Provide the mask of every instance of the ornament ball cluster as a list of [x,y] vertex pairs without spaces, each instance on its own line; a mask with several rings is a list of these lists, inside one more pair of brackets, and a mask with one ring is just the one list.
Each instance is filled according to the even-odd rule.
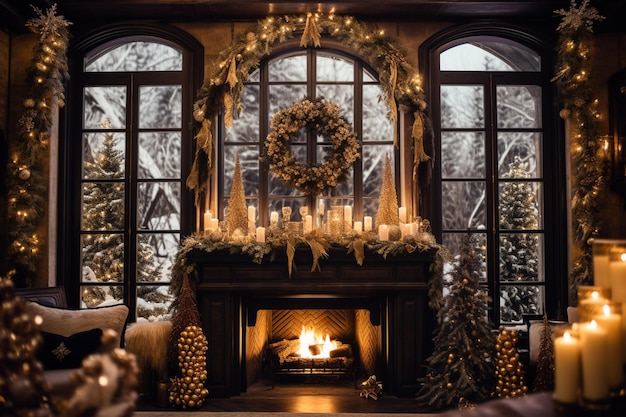
[[184,408],[198,408],[202,406],[204,401],[208,395],[208,389],[203,385],[207,378],[206,363],[206,352],[208,348],[207,340],[203,333],[201,328],[197,326],[187,326],[180,334],[178,341],[178,361],[182,376],[173,378],[169,393],[169,401],[172,405]]
[[519,360],[519,354],[516,347],[518,339],[518,334],[516,330],[510,330],[500,327],[495,347],[496,349],[496,370],[497,384],[495,389],[497,398],[507,398],[511,397],[515,398],[522,397],[527,394],[527,387],[524,383],[524,375],[522,363]]

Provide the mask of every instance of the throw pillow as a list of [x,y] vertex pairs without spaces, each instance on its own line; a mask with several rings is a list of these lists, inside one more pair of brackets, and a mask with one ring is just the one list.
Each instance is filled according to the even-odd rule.
[[67,337],[77,333],[97,328],[102,330],[113,329],[118,334],[118,344],[120,344],[121,339],[129,311],[128,307],[122,304],[104,307],[88,309],[69,309],[50,307],[44,306],[35,302],[26,302],[26,310],[33,317],[37,315],[42,318],[41,331],[56,334]]
[[96,328],[87,331],[74,334],[67,337],[53,333],[41,332],[43,339],[43,343],[40,347],[38,353],[38,357],[46,370],[59,369],[71,369],[81,367],[83,359],[97,351],[101,345],[102,329]]

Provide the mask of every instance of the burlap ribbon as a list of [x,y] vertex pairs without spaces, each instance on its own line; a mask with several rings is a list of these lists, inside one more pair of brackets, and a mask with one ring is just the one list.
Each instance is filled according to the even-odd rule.
[[306,47],[310,40],[314,47],[321,47],[321,36],[317,25],[314,17],[310,14],[308,14],[307,17],[303,34],[302,33],[300,44],[301,47]]

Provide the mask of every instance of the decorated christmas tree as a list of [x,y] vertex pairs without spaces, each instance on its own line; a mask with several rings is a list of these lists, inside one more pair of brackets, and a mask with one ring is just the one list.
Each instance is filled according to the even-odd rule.
[[36,352],[42,342],[38,327],[33,318],[26,313],[24,304],[16,297],[14,283],[10,279],[0,278],[0,416],[26,416],[35,415],[43,417],[51,415],[50,404],[45,402],[46,392],[44,386],[43,367],[36,357]]
[[488,296],[485,290],[480,287],[479,280],[484,261],[484,257],[473,235],[469,234],[464,237],[460,256],[452,274],[452,282],[449,288],[449,293],[437,314],[438,328],[435,332],[434,341],[435,345],[433,354],[427,359],[428,368],[427,375],[420,379],[421,387],[416,396],[418,401],[435,409],[454,407],[467,407],[490,398],[493,385],[494,366],[493,357],[494,339],[491,326],[487,318],[487,310]]
[[[117,147],[118,139],[114,133],[103,133],[102,147],[84,155],[84,174],[86,178],[99,180],[84,183],[83,208],[83,229],[96,231],[105,230],[112,231],[123,230],[125,214],[123,189],[117,181],[108,182],[105,180],[118,180],[124,177],[124,153]],[[96,233],[83,236],[83,282],[123,282],[124,266],[124,247],[123,236],[119,233]],[[155,265],[153,248],[148,243],[149,235],[143,234],[139,237],[137,252],[137,263],[138,279],[142,282],[156,282],[161,280],[161,268]],[[113,286],[105,289],[101,287],[89,287],[83,294],[83,301],[89,308],[98,306],[109,297],[116,299],[122,299],[122,288]],[[165,302],[164,296],[158,296],[153,287],[146,286],[138,288],[138,297],[150,297],[151,293]],[[101,127],[108,128],[110,124],[106,123]]]
[[231,233],[235,232],[238,228],[243,234],[246,234],[248,230],[248,214],[243,183],[240,165],[239,155],[237,155],[233,177],[233,181],[227,209],[226,210],[226,219],[228,224],[228,228]]
[[524,381],[524,373],[523,366],[519,358],[519,354],[517,350],[518,335],[516,330],[510,330],[500,326],[496,342],[496,372],[497,382],[495,390],[495,396],[499,398],[517,398],[526,395],[527,391],[527,387]]
[[391,167],[391,160],[389,154],[387,154],[385,162],[381,192],[379,198],[379,204],[376,219],[376,225],[377,227],[383,224],[390,226],[399,225],[399,210],[396,190]]
[[207,340],[203,333],[199,312],[196,305],[195,292],[191,289],[187,275],[185,276],[176,303],[177,309],[172,319],[172,331],[170,337],[168,351],[168,362],[173,376],[169,392],[169,401],[171,405],[184,408],[197,408],[201,406],[208,395],[208,391],[203,384],[207,380],[206,361],[206,352],[208,348]]
[[547,315],[544,314],[541,336],[540,348],[538,356],[535,380],[533,390],[536,391],[549,391],[553,389],[554,385],[554,375],[555,371],[554,356],[554,348],[552,336],[552,330],[548,320]]
[[[519,231],[538,230],[538,206],[536,194],[531,183],[524,180],[529,177],[524,163],[519,157],[515,157],[506,176],[511,180],[504,183],[500,196],[500,230],[509,231],[513,233],[501,233],[500,256],[500,281],[517,282],[538,281],[540,252],[538,234],[532,233],[519,233]],[[522,314],[536,314],[540,303],[539,289],[535,286],[523,286],[510,286],[502,293],[501,312],[501,320],[507,322],[518,322],[522,320]]]

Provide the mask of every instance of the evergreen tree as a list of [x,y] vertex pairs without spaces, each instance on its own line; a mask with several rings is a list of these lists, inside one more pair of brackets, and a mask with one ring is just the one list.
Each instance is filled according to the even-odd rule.
[[[94,231],[111,231],[107,233],[94,233],[83,236],[83,282],[119,282],[120,286],[107,288],[109,294],[101,287],[89,287],[82,297],[88,307],[99,306],[109,296],[115,299],[121,299],[124,270],[124,246],[123,235],[119,231],[124,230],[124,187],[118,180],[124,178],[124,152],[117,148],[118,138],[108,131],[104,136],[102,147],[94,152],[84,155],[84,177],[90,180],[84,184],[83,205],[83,229]],[[154,267],[154,255],[152,246],[147,243],[148,235],[143,234],[139,239],[137,250],[137,266],[138,280],[142,282],[156,282],[161,280],[161,267]],[[142,292],[155,292],[153,287],[143,287]]]
[[375,223],[377,227],[383,224],[390,226],[399,225],[399,210],[395,185],[391,168],[391,162],[389,154],[387,154],[385,162],[383,178],[379,200],[379,204]]
[[490,397],[493,386],[494,366],[493,362],[494,340],[491,326],[487,317],[487,305],[489,298],[485,290],[481,288],[479,282],[484,256],[472,235],[468,234],[463,239],[460,257],[453,271],[449,294],[437,314],[438,328],[435,332],[434,340],[435,344],[434,351],[427,361],[429,368],[426,377],[419,379],[422,385],[416,396],[419,401],[435,409],[454,407],[462,407],[484,401]]
[[[537,281],[539,277],[539,236],[535,233],[527,233],[538,229],[538,205],[536,196],[531,183],[522,179],[530,177],[523,162],[519,157],[515,157],[506,176],[512,180],[505,183],[501,189],[499,206],[500,214],[500,229],[512,233],[502,233],[500,245],[500,280],[517,283],[522,282]],[[518,285],[503,287],[501,307],[501,320],[507,322],[521,322],[523,314],[537,314],[540,301],[539,287],[535,286]]]

